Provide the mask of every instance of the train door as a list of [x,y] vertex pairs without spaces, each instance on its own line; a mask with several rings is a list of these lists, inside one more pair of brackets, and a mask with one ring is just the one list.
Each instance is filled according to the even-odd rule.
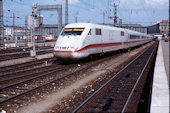
[[92,39],[93,35],[92,31],[94,30],[90,29],[89,28],[88,33],[85,38],[85,40],[83,44],[85,46],[90,45],[92,43],[93,39],[93,37]]
[[86,50],[91,54],[93,54],[98,53],[99,49],[97,45],[97,44],[101,43],[99,42],[99,38],[100,37],[96,36],[96,29],[95,28],[91,28],[91,30],[90,28],[86,36],[84,41],[83,42],[83,46],[85,47],[89,46],[90,48]]
[[117,49],[123,49],[124,47],[125,35],[125,31],[123,30],[118,33],[120,33],[119,36],[120,37],[119,40],[121,42],[121,46],[118,47],[121,47]]
[[114,31],[109,31],[109,41],[113,41],[114,39]]
[[129,46],[129,33],[128,35],[127,30],[125,30],[125,34],[124,38],[125,36],[124,41],[124,48],[128,48]]
[[[107,43],[113,43],[115,40],[115,32],[112,30],[110,30],[109,33],[109,38]],[[114,50],[115,47],[114,46],[112,47],[113,46],[109,47],[108,46],[107,50],[104,51],[110,51]]]
[[104,38],[103,36],[103,32],[101,28],[95,28],[95,32],[94,43],[95,45],[99,45],[95,48],[96,53],[99,53],[103,51],[103,47],[102,46]]
[[[107,30],[103,29],[102,29],[101,33],[102,31],[101,36],[101,44],[104,45],[106,43],[108,42],[106,42],[108,37],[107,34]],[[101,52],[104,53],[105,51],[105,46],[102,46],[101,48]]]

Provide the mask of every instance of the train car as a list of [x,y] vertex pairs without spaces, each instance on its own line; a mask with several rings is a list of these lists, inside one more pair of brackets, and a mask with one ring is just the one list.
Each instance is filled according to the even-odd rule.
[[36,42],[40,41],[44,41],[46,39],[41,35],[35,35],[35,40]]
[[45,38],[45,41],[56,41],[57,37],[52,34],[47,34]]
[[54,49],[54,56],[58,58],[59,59],[79,59],[87,57],[93,54],[104,53],[112,51],[120,50],[121,49],[125,49],[140,45],[152,40],[150,35],[145,34],[125,29],[115,27],[100,25],[88,23],[73,23],[75,24],[70,24],[66,26],[63,29],[60,34],[56,42]]

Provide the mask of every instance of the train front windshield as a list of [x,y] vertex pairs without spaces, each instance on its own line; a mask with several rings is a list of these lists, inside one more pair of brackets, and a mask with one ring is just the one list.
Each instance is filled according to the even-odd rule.
[[73,35],[81,35],[84,30],[84,28],[65,28],[61,34],[62,36]]

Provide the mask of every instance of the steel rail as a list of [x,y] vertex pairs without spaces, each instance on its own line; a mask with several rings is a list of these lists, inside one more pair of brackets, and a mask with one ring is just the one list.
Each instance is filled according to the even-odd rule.
[[145,65],[143,69],[142,70],[142,71],[139,76],[132,90],[131,91],[131,92],[122,110],[121,113],[125,113],[124,112],[131,98],[132,94],[133,94],[136,87],[139,81],[145,70],[148,65],[150,60],[151,60],[151,56],[152,57],[155,50],[157,46],[156,46],[152,52]]
[[[23,79],[21,78],[28,77],[26,78],[33,76],[34,75],[38,75],[42,73],[44,74],[50,72],[48,71],[53,71],[55,69],[56,72],[56,69],[62,68],[63,67],[58,67],[55,65],[51,65],[47,67],[45,67],[47,66],[38,68],[31,70],[29,70],[29,72],[32,71],[37,71],[37,70],[40,72],[31,72],[31,73],[19,76],[18,75],[13,77],[8,77],[10,78],[0,80],[0,84],[3,84],[4,82],[8,83],[10,81],[18,79]],[[22,74],[27,72],[25,71],[23,71]],[[42,69],[47,69],[45,71]]]
[[[64,67],[60,67],[62,68],[58,68],[57,70],[51,70],[50,72],[44,73],[40,75],[32,77],[28,79],[24,80],[20,82],[15,83],[7,86],[2,87],[0,90],[4,90],[10,87],[11,87],[22,84],[23,83],[36,79],[41,78],[39,77],[44,77],[52,74],[58,71],[62,71],[60,70],[64,69]],[[36,74],[38,73],[33,73]]]
[[[4,87],[1,87],[0,90],[2,91],[8,88],[18,85],[22,84],[26,82],[33,81],[31,80],[40,79],[38,78],[49,76],[57,72],[58,71],[60,71],[64,69],[63,67],[61,68],[57,69],[59,70],[54,70],[50,72],[36,76],[37,77],[33,77],[29,79],[27,79],[23,81],[12,84]],[[35,89],[38,89],[40,87],[45,86],[45,85],[53,82],[57,80],[57,79],[51,81],[50,79],[49,82],[43,84],[34,88],[30,89],[25,89],[25,91],[22,91],[24,92],[17,95],[15,95],[1,101],[0,100],[0,104],[12,99],[24,94],[25,93],[26,93]],[[58,79],[60,79],[59,77]]]
[[[50,68],[55,68],[55,65],[47,65],[49,66],[45,65],[42,65],[43,62],[41,63],[36,65],[36,64],[30,66],[35,66],[35,65],[39,67],[35,68],[28,68],[30,67],[25,68],[22,70],[17,70],[13,72],[5,73],[6,74],[3,73],[2,75],[0,71],[0,78],[1,78],[3,79],[1,80],[0,81],[1,81],[5,80],[3,78],[4,77],[11,76],[12,74],[13,78],[16,74],[19,75],[25,73],[32,73],[36,71],[43,71],[43,69]],[[39,66],[37,65],[41,65],[42,66]]]
[[[14,53],[15,51],[15,53],[20,52],[26,52],[31,50],[31,48],[21,48],[17,49],[19,48],[15,48],[13,49],[9,49],[1,50],[0,53],[1,55],[6,54]],[[38,50],[51,49],[54,47],[40,47],[38,48],[36,49]]]
[[[16,52],[4,54],[1,54],[0,57],[9,56],[10,56],[18,54],[27,54],[28,53],[29,55],[30,51],[23,51],[21,52]],[[36,50],[37,52],[48,51],[50,50],[51,51],[54,49],[52,48],[50,49],[38,50]]]
[[[11,96],[10,98],[0,101],[0,106],[3,102],[4,103],[11,100],[16,99],[16,98],[31,92],[39,89],[40,88],[44,87],[50,84],[51,83],[53,83],[64,78],[72,75],[80,72],[84,70],[89,69],[89,65],[91,67],[101,63],[102,62],[108,59],[108,56],[107,58],[99,60],[95,61],[97,62],[92,62],[92,64],[87,63],[89,64],[88,65],[74,72],[72,72],[61,77],[51,80],[49,80],[49,81],[38,86],[33,88],[28,89],[17,95]],[[119,55],[113,55],[115,56],[111,56],[113,57],[117,57]],[[5,88],[10,87],[12,86],[8,86]]]
[[[18,54],[8,55],[0,56],[0,62],[2,62],[8,60],[22,58],[26,57],[30,57],[30,56],[29,52],[25,52],[27,53],[22,53]],[[37,51],[37,55],[41,55],[47,53],[52,53],[53,52],[51,48],[48,52],[47,50],[43,51],[44,50]]]
[[7,66],[3,67],[0,67],[0,73],[3,73],[7,71],[9,72],[13,70],[17,70],[23,68],[21,69],[25,68],[39,65],[45,62],[45,61],[50,62],[56,61],[55,60],[55,58],[44,58],[46,59],[37,60],[29,61],[31,62],[22,63],[14,65]]
[[107,84],[111,81],[122,72],[131,64],[138,58],[146,52],[149,48],[147,49],[140,54],[134,59],[129,63],[122,69],[116,74],[111,78],[97,90],[90,96],[82,103],[71,113],[75,113],[82,107],[93,97],[107,85],[109,85]]

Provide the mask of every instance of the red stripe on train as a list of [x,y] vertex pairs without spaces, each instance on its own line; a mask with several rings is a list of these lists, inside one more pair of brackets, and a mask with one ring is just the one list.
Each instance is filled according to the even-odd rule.
[[54,50],[54,52],[72,52],[73,53],[83,51],[90,48],[102,47],[107,46],[112,46],[121,45],[122,43],[126,44],[138,42],[143,41],[147,41],[145,40],[139,40],[141,41],[136,41],[126,42],[122,42],[112,43],[98,44],[94,44],[86,46],[78,50],[74,51],[58,51]]

